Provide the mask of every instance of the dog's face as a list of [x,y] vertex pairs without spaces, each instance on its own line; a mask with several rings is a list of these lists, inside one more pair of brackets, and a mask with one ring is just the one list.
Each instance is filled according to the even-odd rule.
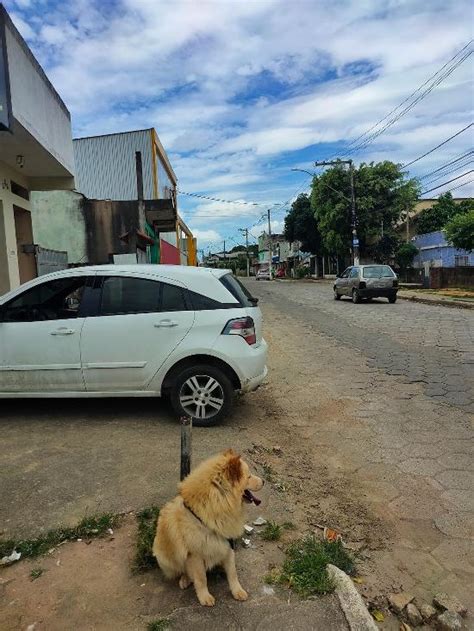
[[253,475],[247,463],[237,454],[233,450],[229,450],[224,453],[226,461],[224,470],[231,484],[239,490],[244,500],[250,502],[261,503],[253,496],[252,491],[258,491],[263,487],[264,482],[260,477]]

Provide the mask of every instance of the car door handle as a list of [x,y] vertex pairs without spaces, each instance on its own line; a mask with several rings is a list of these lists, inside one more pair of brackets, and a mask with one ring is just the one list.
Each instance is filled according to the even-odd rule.
[[168,319],[164,320],[162,320],[157,323],[154,324],[154,327],[159,328],[169,328],[174,327],[178,325],[178,322],[173,321]]
[[67,328],[63,327],[65,328],[60,328],[50,332],[51,335],[63,335],[61,336],[67,335],[71,335],[75,333],[75,330]]

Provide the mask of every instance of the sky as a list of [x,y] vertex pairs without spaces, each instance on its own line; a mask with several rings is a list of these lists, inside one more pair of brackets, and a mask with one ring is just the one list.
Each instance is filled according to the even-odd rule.
[[[473,11],[470,0],[270,0],[3,0],[7,10],[71,112],[74,137],[155,127],[177,175],[179,190],[233,203],[179,195],[179,211],[198,238],[199,248],[216,251],[242,243],[240,228],[250,227],[251,243],[265,227],[264,214],[271,207],[272,231],[281,231],[287,206],[298,193],[307,191],[310,175],[290,170],[296,168],[314,171],[313,161],[345,156],[356,138],[393,110],[471,40]],[[350,155],[356,163],[387,160],[403,163],[413,160],[472,122],[472,55],[394,124],[367,145]],[[472,149],[473,127],[410,167],[409,175],[421,177]],[[465,173],[461,179],[427,194],[431,197],[473,179],[471,156],[447,175],[428,185],[428,189]],[[474,183],[452,191],[457,196],[473,195]]]

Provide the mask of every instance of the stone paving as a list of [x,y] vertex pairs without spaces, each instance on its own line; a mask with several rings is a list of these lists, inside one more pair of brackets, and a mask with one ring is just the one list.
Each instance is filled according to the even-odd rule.
[[[331,286],[307,283],[273,282],[251,287],[260,296],[263,310],[267,304],[279,323],[272,336],[289,326],[299,331],[295,355],[299,358],[300,380],[317,374],[316,383],[332,392],[335,399],[347,399],[355,404],[351,425],[329,420],[325,429],[310,423],[311,414],[302,415],[303,436],[326,451],[328,460],[337,459],[340,467],[354,479],[366,493],[366,500],[393,524],[396,532],[390,549],[380,553],[377,565],[385,567],[388,575],[399,577],[405,588],[427,598],[437,591],[444,590],[455,595],[473,608],[474,562],[474,433],[472,427],[474,404],[474,313],[470,310],[457,310],[405,301],[390,305],[385,301],[356,305],[344,300],[337,302],[332,299]],[[265,323],[272,326],[271,316]]]

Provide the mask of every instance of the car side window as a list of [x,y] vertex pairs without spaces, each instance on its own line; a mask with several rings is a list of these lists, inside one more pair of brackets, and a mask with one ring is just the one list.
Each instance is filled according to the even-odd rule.
[[104,316],[117,315],[122,315],[136,313],[142,313],[157,312],[159,307],[159,294],[160,284],[158,281],[132,277],[111,276],[104,278],[103,282],[100,311],[100,315]]
[[359,268],[356,267],[352,268],[352,269],[350,273],[350,278],[357,278],[359,274]]
[[177,286],[165,283],[161,283],[162,287],[161,310],[163,312],[168,312],[187,311],[189,308],[185,298],[185,294],[182,288]]
[[88,278],[87,276],[79,276],[58,279],[42,283],[24,292],[4,305],[2,312],[2,322],[31,322],[74,318],[78,316],[82,298]]

